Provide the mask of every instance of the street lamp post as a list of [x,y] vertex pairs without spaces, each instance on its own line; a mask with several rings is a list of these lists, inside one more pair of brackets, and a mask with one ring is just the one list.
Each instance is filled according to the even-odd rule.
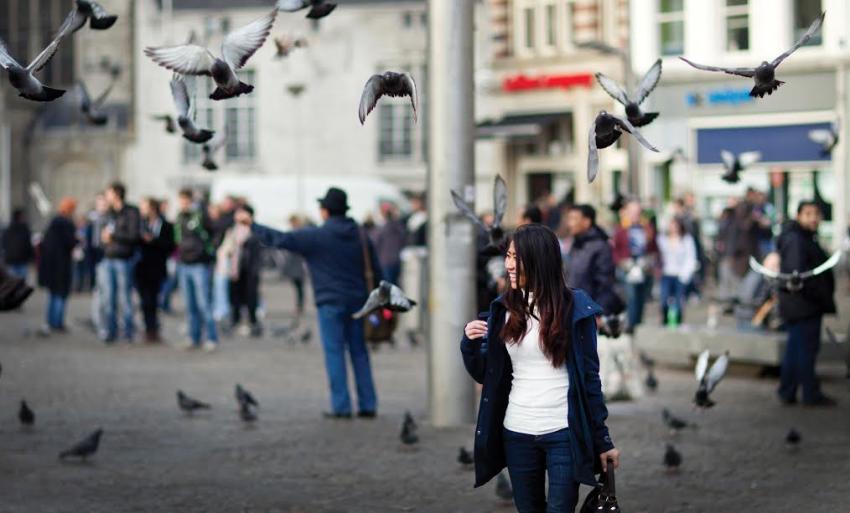
[[[634,85],[634,76],[628,42],[624,49],[615,47],[600,41],[589,41],[576,44],[579,48],[594,50],[607,55],[616,56],[621,59],[623,79],[626,90],[630,90]],[[640,191],[640,178],[639,174],[640,160],[640,151],[638,143],[630,138],[625,138],[628,162],[628,192],[635,197],[639,197]]]

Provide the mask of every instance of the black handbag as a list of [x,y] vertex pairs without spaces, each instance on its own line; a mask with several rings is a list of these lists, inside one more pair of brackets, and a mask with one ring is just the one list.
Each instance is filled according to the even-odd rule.
[[[396,313],[388,309],[380,309],[366,316],[364,320],[364,337],[367,342],[375,344],[385,342],[391,342],[398,322]],[[364,275],[367,288],[367,293],[372,291],[376,286],[373,266],[372,266],[367,239],[365,232],[361,228],[360,237],[364,262]]]
[[602,473],[600,484],[588,494],[580,510],[580,513],[620,513],[621,511],[616,498],[615,485],[615,479],[613,463],[610,459],[607,463],[607,472]]

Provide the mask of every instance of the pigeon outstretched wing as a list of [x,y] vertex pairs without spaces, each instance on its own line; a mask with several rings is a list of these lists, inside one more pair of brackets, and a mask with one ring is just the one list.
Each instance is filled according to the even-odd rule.
[[745,168],[761,160],[762,154],[758,151],[750,151],[741,153],[738,157],[738,160],[742,168]]
[[636,90],[634,101],[639,105],[643,103],[643,102],[654,89],[660,80],[662,69],[662,60],[659,58],[650,68],[644,76],[641,81],[637,91]]
[[629,99],[625,90],[621,85],[612,79],[601,73],[596,73],[595,76],[600,85],[607,94],[620,103],[625,106],[629,103]]
[[599,159],[596,138],[596,121],[591,123],[588,138],[588,150],[587,173],[588,182],[591,183],[596,179],[598,172]]
[[710,356],[710,352],[706,349],[698,356],[695,368],[695,376],[697,382],[701,382],[705,376],[708,369],[708,363]]
[[145,54],[160,66],[183,75],[211,75],[211,69],[216,59],[214,55],[205,47],[194,44],[180,45],[154,48],[150,46],[144,50]]
[[736,158],[734,154],[727,150],[721,150],[721,158],[725,168],[729,171],[733,170],[735,166]]
[[775,68],[783,61],[812,38],[821,28],[825,15],[825,10],[818,18],[814,20],[807,30],[803,35],[791,48],[774,59],[770,64]]
[[728,368],[729,361],[728,350],[727,352],[719,356],[712,365],[706,376],[706,389],[709,394],[715,389],[717,385],[724,377]]
[[223,59],[234,69],[239,69],[243,67],[254,53],[263,45],[270,33],[278,11],[274,9],[267,14],[228,34],[223,41],[221,49]]
[[679,58],[694,68],[706,71],[721,72],[734,75],[751,78],[755,75],[755,68],[726,68],[699,64],[680,56]]
[[659,150],[646,140],[642,135],[627,119],[612,115],[611,116],[620,127],[630,134],[643,146],[653,152],[658,152]]
[[473,222],[473,223],[486,232],[488,231],[488,229],[475,213],[471,207],[455,190],[450,191],[454,205],[460,213]]
[[502,221],[507,210],[508,195],[506,181],[499,175],[497,175],[494,184],[494,219],[493,228],[497,229],[501,227]]

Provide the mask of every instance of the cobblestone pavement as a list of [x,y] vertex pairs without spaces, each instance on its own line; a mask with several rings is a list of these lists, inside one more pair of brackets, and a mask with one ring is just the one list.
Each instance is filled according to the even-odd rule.
[[[492,483],[474,491],[472,473],[455,462],[458,447],[471,445],[472,427],[438,430],[427,424],[426,350],[402,344],[373,354],[381,410],[377,420],[329,421],[319,415],[327,405],[326,381],[312,313],[303,320],[314,332],[309,344],[291,343],[270,334],[259,340],[234,335],[215,353],[184,352],[171,347],[120,346],[105,348],[73,320],[86,316],[89,298],[75,295],[70,303],[71,334],[40,338],[32,333],[41,320],[44,297],[39,291],[21,312],[0,315],[0,512],[289,512],[293,513],[510,512],[513,506],[496,500]],[[779,406],[774,398],[775,381],[758,379],[751,370],[736,371],[716,390],[717,407],[705,413],[694,412],[689,403],[694,387],[690,371],[661,369],[659,393],[636,402],[611,404],[609,426],[624,457],[617,481],[621,505],[628,513],[723,512],[850,512],[850,385],[841,368],[822,368],[827,392],[840,399],[839,409],[821,410]],[[88,464],[59,463],[58,451],[99,426],[105,430],[100,452]],[[232,392],[237,381],[253,391],[261,403],[260,420],[249,428],[238,419]],[[266,286],[269,308],[267,328],[285,322],[290,291],[278,283]],[[421,444],[414,450],[404,450],[397,439],[401,417],[408,408],[420,421]],[[176,389],[212,403],[213,409],[187,418],[176,409]],[[660,409],[665,406],[699,426],[673,436],[661,424]],[[672,476],[663,472],[661,460],[666,442],[672,442],[684,455],[682,471]],[[19,399],[28,400],[37,416],[33,430],[20,429],[16,416]],[[803,434],[799,450],[786,449],[783,438],[792,425]],[[165,334],[174,343],[181,341],[179,317],[167,317]]]

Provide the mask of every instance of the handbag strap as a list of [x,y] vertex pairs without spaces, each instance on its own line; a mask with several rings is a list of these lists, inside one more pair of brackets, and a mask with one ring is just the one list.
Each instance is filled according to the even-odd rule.
[[607,470],[604,474],[604,477],[602,486],[601,495],[610,496],[616,496],[615,485],[615,478],[613,461],[608,459],[607,464]]
[[374,280],[374,272],[369,254],[368,246],[365,231],[362,227],[359,230],[360,240],[362,249],[364,265],[364,273],[367,289],[367,293],[372,291],[375,287]]

